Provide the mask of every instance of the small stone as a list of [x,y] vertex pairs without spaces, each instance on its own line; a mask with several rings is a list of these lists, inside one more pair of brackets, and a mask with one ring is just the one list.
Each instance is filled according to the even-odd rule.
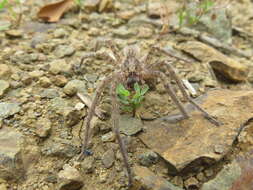
[[71,144],[70,143],[70,142],[66,140],[65,141],[61,141],[57,140],[59,141],[48,141],[44,146],[42,149],[42,153],[47,156],[55,156],[65,158],[71,158],[76,155],[79,151],[79,148]]
[[84,81],[78,80],[72,80],[68,82],[65,86],[63,90],[63,92],[67,95],[72,96],[76,94],[77,92],[84,93],[86,90],[86,86]]
[[191,177],[185,181],[184,182],[185,187],[190,190],[193,189],[199,189],[199,183],[197,179],[193,177]]
[[20,107],[19,104],[15,103],[2,102],[1,104],[0,102],[0,118],[8,118],[8,117],[13,115],[19,112],[20,111]]
[[132,37],[136,35],[136,32],[132,32],[134,31],[128,29],[127,27],[123,26],[119,28],[114,30],[113,33],[115,37],[120,37],[118,38],[126,39]]
[[206,179],[205,174],[204,176],[203,172],[199,172],[201,173],[197,174],[196,178],[201,182],[204,182]]
[[175,176],[172,180],[171,182],[176,185],[180,187],[183,187],[184,185],[184,184],[183,180],[181,176]]
[[50,72],[53,74],[70,74],[71,72],[71,65],[66,63],[67,62],[63,59],[57,59],[59,60],[55,60],[49,63],[50,66],[49,71]]
[[54,34],[54,37],[57,38],[62,38],[68,35],[68,33],[65,29],[61,28],[57,29],[56,29],[53,34]]
[[58,75],[54,77],[52,81],[56,86],[60,87],[64,87],[67,83],[68,81],[66,77],[62,75]]
[[81,166],[81,167],[84,172],[84,173],[89,174],[87,173],[92,173],[94,169],[94,161],[95,161],[93,157],[89,156],[90,157],[84,157],[86,158],[82,161]]
[[66,107],[64,108],[62,113],[64,117],[65,125],[67,127],[71,127],[77,124],[77,122],[78,124],[81,118],[81,112],[79,112],[75,109],[72,107]]
[[138,33],[137,37],[139,38],[146,39],[150,38],[153,34],[153,29],[149,27],[139,27],[138,29]]
[[24,33],[20,30],[16,30],[12,29],[14,30],[9,30],[4,33],[10,38],[21,38],[23,34]]
[[39,81],[40,85],[45,88],[48,88],[51,84],[51,82],[49,78],[47,77],[41,77]]
[[10,86],[10,85],[7,81],[1,80],[0,81],[0,97],[1,97],[6,93]]
[[224,146],[220,145],[215,145],[214,148],[214,152],[218,154],[222,154],[225,150],[224,151]]
[[144,153],[139,156],[139,163],[143,166],[150,167],[152,165],[157,163],[159,159],[159,157],[156,153],[151,151],[148,151]]
[[89,12],[97,11],[100,1],[101,0],[86,0],[83,5],[85,11],[86,10]]
[[83,181],[83,180],[78,170],[75,168],[67,164],[66,163],[63,167],[63,171],[62,169],[58,174],[58,176],[59,190],[78,190],[82,188],[84,184]]
[[30,75],[26,73],[22,73],[21,80],[23,84],[28,86],[29,85],[32,83],[33,79]]
[[0,64],[0,79],[2,80],[3,79],[7,79],[11,76],[12,72],[11,68],[7,65],[5,64]]
[[0,190],[8,190],[6,184],[5,183],[1,183],[0,186]]
[[55,89],[46,89],[41,92],[41,97],[43,98],[47,98],[52,99],[58,97],[59,97],[59,92]]
[[60,45],[55,49],[54,53],[56,57],[61,58],[68,56],[70,56],[74,54],[75,52],[75,48],[73,46],[69,45]]
[[85,106],[83,103],[80,102],[75,105],[75,109],[79,111],[83,109]]
[[147,8],[147,13],[150,18],[160,18],[160,17],[164,12],[165,11],[162,2],[161,2],[157,0],[149,0]]
[[102,162],[105,168],[109,169],[109,168],[113,166],[115,159],[114,153],[112,149],[107,150],[103,155],[102,158]]
[[36,130],[35,133],[40,137],[44,138],[48,136],[51,130],[51,121],[45,118],[40,118],[37,122],[36,126]]
[[107,133],[101,137],[102,141],[105,142],[111,142],[115,140],[115,134],[112,132],[108,132],[110,133]]
[[18,132],[11,128],[4,128],[0,130],[0,178],[7,180],[19,179],[24,176],[25,173],[23,163],[22,165],[21,149],[21,145],[23,141],[22,134]]
[[121,11],[117,13],[117,16],[122,19],[126,20],[130,20],[134,15],[135,17],[135,13],[136,14],[134,10],[123,10],[125,11]]
[[156,85],[156,89],[159,94],[163,94],[166,93],[166,90],[163,84],[162,83],[158,83],[160,84]]
[[131,136],[129,135],[133,135],[141,131],[142,129],[142,124],[141,120],[127,115],[122,115],[121,117],[120,115],[120,119],[119,126],[120,132],[124,133],[125,134]]
[[214,173],[212,169],[208,169],[204,171],[206,177],[210,177],[214,175]]
[[44,75],[44,72],[39,70],[34,70],[36,71],[29,72],[29,75],[36,80],[37,80]]

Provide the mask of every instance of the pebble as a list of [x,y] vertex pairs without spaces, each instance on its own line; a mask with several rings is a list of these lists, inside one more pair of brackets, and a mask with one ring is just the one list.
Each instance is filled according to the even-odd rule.
[[0,118],[8,118],[8,117],[13,115],[19,112],[20,111],[20,107],[19,104],[16,103],[2,102],[0,104]]
[[55,49],[54,53],[56,57],[61,58],[73,55],[75,52],[75,48],[73,46],[69,45],[60,45]]
[[55,38],[62,38],[68,35],[68,33],[65,29],[61,28],[57,29],[56,29],[53,34]]
[[37,80],[44,75],[44,72],[40,70],[34,70],[36,71],[32,71],[28,73],[30,76],[36,80]]
[[116,138],[114,133],[112,132],[108,132],[110,133],[107,133],[101,137],[103,143],[104,142],[110,142],[115,141],[115,137]]
[[198,180],[194,177],[191,177],[185,181],[184,180],[184,184],[186,188],[187,189],[191,190],[192,189],[199,189],[199,184]]
[[51,80],[55,85],[59,87],[63,87],[67,84],[68,80],[65,76],[61,75],[58,75],[51,79]]
[[77,92],[84,93],[86,92],[86,86],[85,81],[77,80],[72,80],[68,82],[63,89],[63,92],[67,95],[72,96],[76,94]]
[[39,81],[39,83],[42,87],[47,88],[51,85],[51,82],[49,78],[47,77],[41,77]]
[[51,125],[52,125],[50,120],[45,118],[41,118],[37,121],[36,125],[36,129],[35,133],[40,137],[44,138],[48,136],[50,133],[51,129]]
[[136,35],[136,32],[132,31],[134,30],[131,30],[124,26],[123,26],[119,28],[118,28],[113,31],[114,36],[117,37],[124,39],[126,39],[132,37]]
[[130,116],[124,115],[122,116],[120,116],[120,120],[119,125],[120,132],[124,133],[125,134],[131,136],[129,135],[133,135],[136,134],[142,130],[142,124],[141,120]]
[[11,68],[7,65],[5,64],[0,64],[0,79],[2,80],[3,79],[7,79],[11,76],[12,72]]
[[95,163],[94,157],[88,156],[90,157],[84,157],[86,158],[82,161],[81,166],[82,169],[84,173],[89,174],[87,173],[92,173],[94,169],[94,161]]
[[10,86],[10,85],[7,81],[3,80],[0,80],[0,97],[1,97],[6,93]]
[[107,150],[103,155],[102,158],[102,162],[105,168],[109,169],[110,168],[113,166],[115,159],[114,151],[111,149]]
[[47,98],[52,99],[60,96],[58,90],[54,89],[46,89],[41,92],[41,97],[43,98]]
[[148,151],[144,153],[139,156],[139,163],[143,166],[150,167],[152,165],[157,163],[159,159],[159,156],[154,152],[152,151]]
[[21,30],[17,30],[13,29],[14,30],[9,30],[5,32],[6,36],[10,38],[10,39],[15,38],[21,38],[23,36],[23,32]]
[[71,65],[66,63],[67,62],[63,59],[56,59],[49,63],[49,72],[53,74],[70,74],[71,72]]

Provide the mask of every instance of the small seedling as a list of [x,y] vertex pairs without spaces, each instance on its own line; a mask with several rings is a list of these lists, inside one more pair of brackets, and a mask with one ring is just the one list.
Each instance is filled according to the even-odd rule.
[[116,89],[116,94],[117,92],[118,99],[124,106],[122,107],[123,111],[132,112],[134,117],[136,113],[136,109],[140,106],[144,98],[144,96],[149,89],[148,85],[143,85],[142,87],[137,83],[135,83],[134,86],[134,95],[121,84],[118,85]]
[[186,2],[178,11],[179,28],[180,26],[181,28],[184,24],[189,25],[193,25],[199,22],[202,16],[208,13],[212,9],[214,5],[214,1],[212,0],[204,0],[197,3],[197,5],[191,9],[190,10],[186,4]]

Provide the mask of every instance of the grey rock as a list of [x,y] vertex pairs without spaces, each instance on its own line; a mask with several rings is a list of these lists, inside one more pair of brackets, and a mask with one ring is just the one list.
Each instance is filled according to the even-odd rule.
[[43,98],[47,98],[52,99],[58,97],[59,97],[59,92],[55,89],[46,89],[41,92],[41,97]]
[[11,60],[16,63],[29,64],[33,63],[33,62],[38,60],[39,55],[37,53],[29,54],[25,52],[21,51],[20,51],[16,53],[15,53],[13,57],[11,57]]
[[120,117],[120,121],[119,125],[120,131],[121,132],[127,135],[133,135],[141,131],[142,129],[142,124],[141,120],[127,115],[123,115],[121,116]]
[[24,177],[25,171],[23,167],[23,163],[21,155],[21,146],[23,141],[22,134],[12,129],[8,128],[4,128],[0,130],[0,178],[2,178],[8,180],[12,179],[17,180],[21,178],[22,177]]
[[52,98],[54,99],[50,100],[50,105],[49,109],[52,111],[56,112],[57,113],[62,113],[62,109],[63,111],[65,107],[66,108],[68,105],[67,101],[64,99],[59,97],[55,97],[57,98]]
[[114,150],[110,149],[108,150],[103,154],[102,158],[102,162],[105,168],[107,168],[107,169],[113,166],[115,160],[115,156],[113,151]]
[[139,156],[139,163],[143,166],[149,167],[150,166],[157,163],[159,159],[159,157],[155,152],[151,151],[148,151],[144,153]]
[[67,164],[66,163],[63,167],[63,171],[62,169],[58,174],[58,182],[59,186],[58,190],[78,190],[82,188],[84,184],[83,181],[83,180],[78,170],[75,168]]
[[45,88],[48,88],[51,84],[51,82],[49,78],[47,77],[41,77],[39,81],[40,85]]
[[95,162],[94,157],[88,156],[90,157],[87,157],[83,160],[81,164],[81,169],[82,167],[83,172],[89,174],[87,173],[92,173],[94,168],[94,160]]
[[71,107],[65,107],[62,112],[62,114],[64,117],[65,124],[67,127],[71,127],[73,126],[79,122],[81,118],[81,112],[76,110],[75,108]]
[[54,55],[55,53],[56,57],[61,58],[68,56],[70,56],[74,54],[75,52],[75,48],[73,46],[69,45],[59,45],[54,52]]
[[68,33],[65,29],[61,28],[57,29],[56,29],[53,34],[54,34],[54,37],[57,38],[62,38],[68,35]]
[[59,59],[55,60],[49,63],[49,72],[53,74],[65,74],[69,75],[71,72],[71,65],[66,63],[67,62],[63,59]]
[[224,166],[224,167],[218,174],[215,178],[209,181],[202,186],[201,190],[229,190],[232,186],[234,182],[241,174],[241,168],[239,164],[235,161],[234,160],[231,164]]
[[67,95],[72,96],[76,94],[77,92],[82,93],[86,93],[86,85],[84,81],[78,80],[72,80],[68,82],[63,89],[64,93]]
[[1,97],[6,93],[10,86],[10,85],[7,81],[1,80],[0,81],[0,97]]
[[71,158],[76,155],[79,151],[79,148],[71,144],[71,142],[67,141],[59,141],[59,140],[55,142],[53,141],[47,142],[42,149],[42,153],[47,156],[54,156],[66,158]]
[[15,103],[2,102],[1,104],[0,102],[0,118],[8,118],[8,117],[13,115],[19,112],[20,111],[20,107],[19,104]]

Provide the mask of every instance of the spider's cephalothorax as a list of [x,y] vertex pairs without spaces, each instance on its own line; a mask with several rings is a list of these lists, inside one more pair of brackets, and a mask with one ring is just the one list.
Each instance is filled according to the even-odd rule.
[[[111,41],[107,44],[111,48],[112,54],[107,53],[95,52],[90,53],[89,56],[83,57],[82,62],[86,57],[96,56],[103,57],[109,59],[114,62],[116,70],[106,77],[101,83],[96,90],[94,98],[90,107],[86,121],[86,129],[85,134],[84,141],[82,145],[82,152],[79,159],[81,159],[86,155],[89,138],[90,123],[93,116],[94,116],[96,107],[103,92],[107,86],[111,86],[112,115],[111,114],[112,124],[112,128],[115,133],[122,155],[125,166],[127,170],[129,186],[133,183],[133,178],[128,160],[127,152],[123,142],[120,136],[120,133],[118,128],[119,122],[119,118],[118,116],[120,112],[119,108],[119,104],[117,100],[116,88],[118,84],[123,82],[127,88],[133,88],[134,83],[143,83],[150,79],[155,79],[160,78],[163,84],[174,103],[176,104],[182,114],[181,119],[189,118],[189,115],[180,100],[177,96],[169,81],[167,76],[162,72],[158,70],[155,70],[155,66],[159,64],[165,65],[171,78],[175,80],[176,83],[184,98],[203,114],[210,122],[216,125],[222,124],[219,122],[198,105],[187,93],[180,78],[179,78],[171,65],[171,60],[157,62],[150,64],[151,60],[149,56],[152,54],[148,54],[145,56],[139,58],[139,53],[140,49],[136,46],[129,46],[123,49],[124,54],[121,53]],[[157,49],[164,53],[164,50],[156,47],[155,49]]]

